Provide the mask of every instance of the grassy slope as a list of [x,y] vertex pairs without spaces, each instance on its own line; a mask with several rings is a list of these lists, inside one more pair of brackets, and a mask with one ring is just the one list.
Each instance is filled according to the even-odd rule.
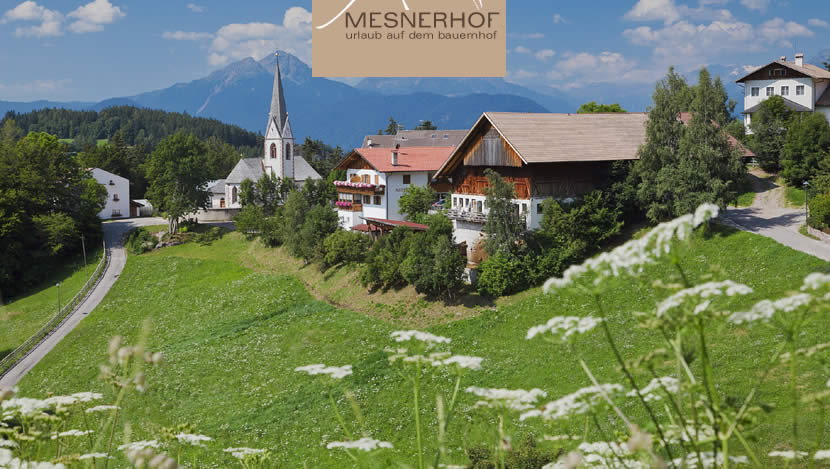
[[[67,263],[52,275],[30,294],[24,297],[10,298],[11,302],[5,305],[0,305],[0,359],[17,347],[33,334],[47,321],[57,313],[58,289],[55,284],[61,282],[60,294],[62,304],[66,303],[79,291],[86,281],[83,258],[79,256]],[[88,255],[88,271],[91,275],[101,258],[102,250],[98,249]]]
[[[327,451],[321,443],[342,438],[319,382],[291,371],[294,367],[311,363],[354,364],[355,374],[342,382],[355,393],[365,416],[365,431],[378,438],[394,441],[397,455],[412,455],[414,437],[409,408],[411,389],[387,362],[383,349],[395,324],[331,306],[313,299],[295,278],[278,274],[293,271],[293,265],[265,265],[256,261],[273,253],[230,234],[209,248],[189,244],[130,259],[121,279],[101,306],[22,381],[21,390],[28,395],[104,388],[95,380],[98,364],[104,361],[107,339],[118,333],[134,341],[143,318],[152,317],[154,327],[149,346],[166,354],[167,365],[149,373],[150,392],[127,403],[127,419],[134,423],[135,438],[145,437],[153,425],[195,424],[198,430],[217,438],[216,448],[238,445],[273,448],[278,461],[297,468],[303,460],[311,467],[345,467],[350,465],[341,453]],[[537,340],[524,341],[527,329],[556,315],[591,315],[592,304],[570,292],[542,297],[536,291],[480,316],[433,327],[431,331],[453,337],[453,352],[486,357],[485,370],[471,375],[463,385],[521,388],[541,387],[553,399],[588,384],[575,359],[583,355],[601,381],[620,382],[608,348],[597,332],[580,339],[573,350]],[[795,288],[807,272],[828,270],[828,264],[758,236],[745,233],[721,233],[706,241],[695,240],[695,251],[685,255],[682,262],[693,281],[711,272],[755,287],[756,294],[736,300],[736,307]],[[780,338],[770,332],[725,326],[714,332],[713,359],[726,395],[744,395],[750,387],[744,378],[753,374]],[[612,288],[607,303],[621,349],[628,359],[644,352],[657,342],[652,335],[636,328],[629,312],[651,308],[655,299],[631,281],[620,280]],[[481,442],[492,421],[472,411],[471,418],[458,418],[450,446],[453,462],[463,462],[465,441]],[[753,434],[763,449],[780,448],[788,428],[785,408],[777,409],[778,415]],[[581,432],[583,420],[566,427],[544,428],[536,422],[509,423],[513,433],[559,434],[564,431]],[[781,369],[777,382],[764,388],[759,397],[764,402],[783,404],[786,392]],[[437,375],[425,381],[428,396],[449,386],[449,377]],[[801,373],[812,389],[824,386],[826,378],[801,369]],[[806,343],[826,342],[823,327],[816,327],[803,338]],[[807,436],[815,433],[815,415],[805,413],[802,429]],[[435,415],[428,400],[424,418],[433,436]],[[638,421],[643,422],[640,409],[631,404],[623,409]],[[654,274],[668,282],[672,273],[659,266]],[[264,272],[254,272],[240,265],[258,265]],[[463,407],[474,402],[464,394]]]

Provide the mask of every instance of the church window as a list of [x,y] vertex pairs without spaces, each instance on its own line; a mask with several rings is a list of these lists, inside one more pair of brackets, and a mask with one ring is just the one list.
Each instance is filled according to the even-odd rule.
[[232,204],[236,204],[238,199],[238,192],[236,187],[233,187],[232,192]]
[[292,149],[290,144],[288,143],[287,142],[285,149],[285,159],[287,160],[291,160],[291,153]]
[[270,157],[271,159],[275,159],[277,150],[276,145],[272,143],[270,147]]

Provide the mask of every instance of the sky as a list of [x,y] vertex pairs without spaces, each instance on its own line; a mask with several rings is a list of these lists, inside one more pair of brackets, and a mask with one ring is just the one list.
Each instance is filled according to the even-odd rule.
[[[250,56],[259,59],[278,48],[293,53],[311,65],[311,0],[228,1],[188,0],[0,0],[0,100],[27,101],[42,99],[65,101],[97,101],[112,97],[128,96],[197,79],[233,62]],[[830,0],[593,0],[589,2],[512,0],[508,1],[508,80],[537,89],[573,90],[606,84],[625,85],[653,83],[672,65],[685,72],[706,65],[727,65],[733,77],[785,55],[791,60],[796,52],[804,52],[808,61],[815,62],[820,54],[830,53]]]

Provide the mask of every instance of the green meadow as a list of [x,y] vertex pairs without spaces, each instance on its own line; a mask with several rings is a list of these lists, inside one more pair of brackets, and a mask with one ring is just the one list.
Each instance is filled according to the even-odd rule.
[[[107,341],[117,334],[133,345],[139,340],[145,318],[152,322],[146,349],[164,353],[165,364],[147,370],[147,393],[129,395],[122,414],[134,440],[150,438],[161,428],[187,423],[216,441],[182,460],[198,457],[202,467],[227,467],[236,463],[220,450],[238,446],[271,449],[274,467],[352,467],[345,453],[325,448],[327,442],[343,440],[323,380],[293,371],[307,364],[354,365],[354,374],[334,384],[333,395],[353,432],[394,443],[395,449],[382,452],[374,462],[383,467],[386,458],[415,462],[415,451],[411,385],[388,360],[383,348],[394,345],[389,334],[417,322],[433,333],[452,338],[452,353],[484,357],[483,370],[468,372],[461,386],[544,389],[550,401],[591,384],[577,361],[583,357],[600,382],[623,382],[611,352],[599,329],[578,338],[570,346],[525,339],[528,329],[558,315],[581,316],[594,314],[593,302],[569,288],[547,296],[538,289],[486,306],[477,305],[455,320],[443,304],[433,306],[444,313],[429,316],[430,302],[420,306],[417,320],[367,307],[358,311],[332,305],[311,281],[311,269],[286,260],[284,254],[232,233],[206,247],[191,243],[129,258],[125,271],[104,301],[20,383],[20,394],[39,398],[48,392],[109,391],[97,378],[99,365],[107,361]],[[746,308],[762,298],[777,298],[799,287],[806,273],[830,271],[829,264],[756,235],[717,227],[705,236],[699,233],[683,249],[680,262],[692,282],[727,278],[753,287],[754,294],[730,299],[729,308]],[[710,324],[710,352],[721,391],[726,400],[746,397],[763,364],[783,338],[769,329]],[[651,310],[659,298],[637,281],[621,277],[612,281],[604,301],[617,344],[626,358],[634,358],[661,344],[654,332],[638,328],[632,312]],[[787,449],[790,425],[786,368],[776,368],[756,398],[772,413],[748,434],[751,443],[762,455],[773,449]],[[462,391],[459,403],[461,413],[450,423],[447,464],[467,464],[465,449],[491,440],[496,427],[495,416],[472,408],[476,398]],[[434,405],[436,392],[450,392],[454,377],[438,368],[425,376],[421,415],[430,454],[434,454],[437,419]],[[516,442],[526,435],[581,434],[586,425],[584,417],[554,425],[511,417],[504,427]],[[823,389],[828,376],[806,366],[798,371],[800,384],[809,389]],[[648,278],[675,281],[675,269],[658,264],[648,269]],[[819,427],[817,413],[803,413],[801,434],[813,436]],[[801,338],[803,345],[826,342],[826,327],[814,327]],[[621,410],[648,429],[642,408],[631,400]],[[348,304],[365,306],[376,302],[359,284],[353,283],[351,295],[371,300],[353,300]],[[327,278],[348,278],[348,269],[326,273]],[[609,430],[623,430],[610,417],[606,425]],[[341,286],[337,297],[348,302],[348,290]],[[347,391],[359,408],[358,415],[343,391]],[[541,448],[555,450],[555,442],[541,442]],[[822,317],[816,324],[828,324],[829,317]],[[637,376],[644,385],[650,378]]]

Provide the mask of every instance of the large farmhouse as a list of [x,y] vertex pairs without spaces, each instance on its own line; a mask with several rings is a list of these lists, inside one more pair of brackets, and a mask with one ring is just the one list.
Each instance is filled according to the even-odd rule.
[[107,189],[107,196],[105,206],[98,214],[99,218],[103,220],[125,217],[129,217],[132,215],[131,210],[134,204],[131,204],[130,195],[129,180],[115,174],[99,168],[92,168],[90,171],[93,178]]
[[796,54],[794,62],[788,62],[784,56],[738,79],[737,83],[744,85],[745,96],[743,113],[745,117],[744,123],[748,128],[751,123],[753,114],[757,112],[762,102],[772,96],[781,96],[790,110],[797,112],[817,112],[823,114],[830,122],[830,71],[804,62],[803,54]]
[[[355,149],[341,161],[335,169],[346,171],[346,181],[334,181],[338,194],[337,208],[341,226],[345,229],[366,230],[366,218],[390,221],[404,221],[403,216],[399,212],[399,200],[409,186],[426,186],[431,183],[433,176],[453,151],[453,147],[410,147],[380,148],[374,147]],[[446,185],[444,192],[450,190]],[[441,186],[436,188],[441,193]]]

